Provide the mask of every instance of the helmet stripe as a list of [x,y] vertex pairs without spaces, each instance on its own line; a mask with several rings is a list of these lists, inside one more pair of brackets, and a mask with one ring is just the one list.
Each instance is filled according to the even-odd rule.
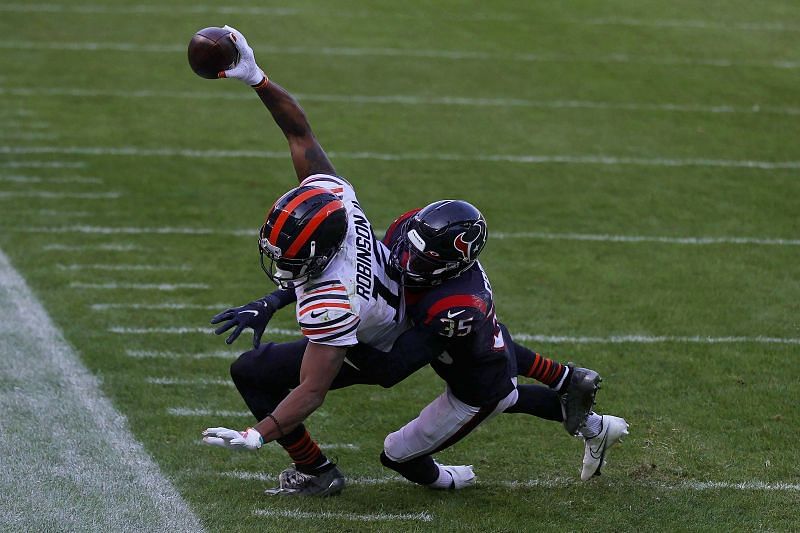
[[312,218],[297,237],[284,254],[286,258],[293,258],[305,244],[320,224],[330,215],[334,212],[340,209],[344,209],[344,204],[339,200],[332,200],[321,208]]
[[324,189],[320,188],[315,188],[303,192],[290,201],[284,208],[278,208],[280,212],[273,226],[269,236],[269,242],[277,247],[278,237],[283,226],[294,209],[304,201],[314,196],[328,192]]

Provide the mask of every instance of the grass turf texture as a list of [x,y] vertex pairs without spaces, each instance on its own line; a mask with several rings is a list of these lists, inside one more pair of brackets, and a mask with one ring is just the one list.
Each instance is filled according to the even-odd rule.
[[[577,481],[582,447],[558,426],[518,415],[502,415],[438,458],[444,462],[475,464],[479,486],[459,493],[435,493],[398,481],[376,484],[354,483],[335,501],[269,500],[260,493],[271,481],[225,477],[226,471],[277,474],[288,462],[274,444],[250,456],[197,445],[200,430],[211,425],[246,426],[250,419],[236,416],[172,416],[169,408],[244,411],[234,388],[220,385],[158,385],[146,378],[220,379],[249,336],[230,349],[209,334],[122,334],[111,328],[205,327],[212,310],[91,309],[96,303],[182,303],[202,305],[243,303],[271,289],[258,266],[254,237],[223,232],[258,228],[271,201],[295,183],[289,158],[12,153],[34,147],[235,150],[286,152],[284,140],[255,96],[237,83],[203,81],[190,72],[183,48],[197,28],[228,23],[244,31],[269,75],[301,98],[316,132],[340,173],[351,180],[376,228],[384,228],[399,212],[444,197],[464,197],[482,208],[492,231],[692,237],[798,238],[798,170],[696,165],[663,167],[662,160],[799,161],[797,115],[800,69],[773,66],[776,61],[795,62],[800,11],[792,2],[727,2],[724,6],[693,2],[569,2],[553,6],[510,3],[357,3],[296,3],[283,12],[200,13],[177,1],[161,11],[132,13],[129,3],[107,1],[94,10],[37,11],[27,4],[3,7],[0,69],[0,176],[98,177],[102,184],[0,182],[2,192],[121,192],[120,199],[0,198],[0,243],[150,452],[211,531],[231,527],[319,530],[797,530],[796,458],[797,343],[532,344],[538,351],[591,366],[606,378],[598,409],[623,416],[631,423],[631,437],[611,452],[604,476],[585,485]],[[628,243],[516,238],[490,239],[483,259],[495,288],[499,314],[514,332],[562,336],[799,337],[800,272],[797,245]],[[362,480],[387,477],[377,460],[384,435],[413,417],[443,386],[425,370],[390,391],[365,386],[332,393],[308,425],[317,441],[358,446],[333,450],[346,474]],[[539,104],[486,106],[325,101],[319,95],[445,97],[525,100]],[[475,155],[607,156],[648,159],[654,164],[532,164],[467,160]],[[219,233],[198,235],[46,233],[31,228],[76,226],[209,228]],[[555,101],[730,106],[737,112],[552,107]],[[255,510],[368,515],[428,513],[432,521],[255,516]],[[203,283],[208,290],[76,289],[71,283]],[[190,271],[65,270],[57,265],[190,265]],[[164,45],[163,51],[74,50],[47,42]],[[351,153],[456,155],[465,160],[377,160],[346,156]],[[787,490],[700,489],[696,482],[794,484]],[[228,349],[231,357],[129,357],[128,350],[203,353]],[[84,168],[14,168],[35,161],[82,163]],[[480,52],[485,57],[427,57],[418,50]],[[97,96],[51,95],[47,90],[106,90]],[[292,313],[283,313],[273,327],[293,328]],[[44,250],[52,244],[91,247],[80,251]],[[105,244],[130,244],[132,251],[92,249]],[[707,21],[706,25],[668,25],[664,21]],[[598,23],[613,17],[641,23]],[[700,64],[725,58],[732,66]],[[321,54],[323,46],[351,50]]]

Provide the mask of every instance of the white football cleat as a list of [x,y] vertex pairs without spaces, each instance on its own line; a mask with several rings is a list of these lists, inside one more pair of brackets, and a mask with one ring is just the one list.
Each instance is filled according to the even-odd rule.
[[443,465],[436,463],[440,470],[442,470],[448,473],[452,479],[451,483],[444,486],[435,483],[427,486],[436,489],[459,489],[474,485],[476,477],[473,471],[472,465]]
[[605,461],[605,456],[608,449],[621,440],[624,435],[628,435],[629,424],[622,418],[609,415],[602,415],[601,428],[600,432],[594,437],[585,439],[585,450],[581,474],[581,481],[587,481],[592,477],[600,474],[600,470]]

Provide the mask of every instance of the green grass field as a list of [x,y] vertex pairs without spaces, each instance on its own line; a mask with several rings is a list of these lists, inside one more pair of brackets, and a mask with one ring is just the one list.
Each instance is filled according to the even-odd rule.
[[[553,2],[357,2],[352,0],[207,4],[62,0],[44,3],[0,3],[0,245],[132,430],[209,531],[785,531],[800,530],[800,472],[797,468],[800,326],[800,4],[786,0]],[[603,476],[584,484],[578,479],[583,445],[558,425],[515,414],[500,416],[439,456],[442,462],[475,464],[478,486],[456,493],[433,492],[393,478],[377,462],[384,436],[416,415],[444,386],[427,368],[390,390],[364,386],[332,392],[308,426],[352,480],[342,497],[328,500],[275,500],[262,495],[289,460],[274,443],[251,455],[198,445],[201,429],[215,425],[243,428],[252,423],[228,377],[228,366],[250,341],[249,333],[230,348],[210,333],[209,317],[226,306],[244,303],[272,289],[258,264],[255,233],[273,199],[296,183],[283,137],[254,94],[236,81],[203,81],[188,69],[185,46],[197,28],[228,23],[244,32],[269,77],[297,95],[338,171],[352,182],[375,227],[384,228],[398,214],[438,199],[458,196],[477,204],[488,220],[491,235],[482,260],[492,280],[500,317],[519,338],[542,353],[597,369],[605,377],[597,409],[625,417],[631,425],[628,440],[610,452]],[[272,327],[294,328],[293,313],[284,311]],[[31,517],[32,530],[52,527]],[[5,391],[13,380],[0,374]]]

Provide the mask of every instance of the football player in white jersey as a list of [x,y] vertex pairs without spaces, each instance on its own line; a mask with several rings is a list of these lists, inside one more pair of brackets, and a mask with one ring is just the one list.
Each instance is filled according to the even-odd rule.
[[[314,135],[300,106],[284,89],[269,80],[258,66],[243,35],[229,27],[241,55],[240,63],[219,76],[239,79],[251,85],[286,136],[300,185],[280,197],[269,211],[259,237],[262,266],[269,277],[282,288],[287,302],[296,298],[297,319],[304,337],[300,344],[259,346],[260,335],[279,302],[271,302],[272,295],[243,306],[224,311],[212,319],[212,323],[226,322],[216,330],[217,335],[237,326],[226,342],[231,343],[246,326],[257,330],[253,351],[243,354],[232,368],[243,368],[244,378],[234,381],[259,422],[253,427],[241,432],[222,427],[208,428],[203,434],[205,443],[222,446],[255,449],[275,439],[285,448],[295,465],[281,474],[281,492],[305,495],[331,495],[342,491],[344,479],[337,467],[327,459],[305,429],[302,422],[322,404],[329,388],[368,380],[353,374],[351,366],[342,367],[348,347],[362,342],[386,351],[407,326],[403,314],[398,283],[387,275],[389,250],[376,238],[350,184],[339,177]],[[285,356],[289,365],[301,364],[290,372],[298,381],[284,390],[272,391],[242,383],[246,379],[257,375],[257,363],[268,358],[273,362]]]

